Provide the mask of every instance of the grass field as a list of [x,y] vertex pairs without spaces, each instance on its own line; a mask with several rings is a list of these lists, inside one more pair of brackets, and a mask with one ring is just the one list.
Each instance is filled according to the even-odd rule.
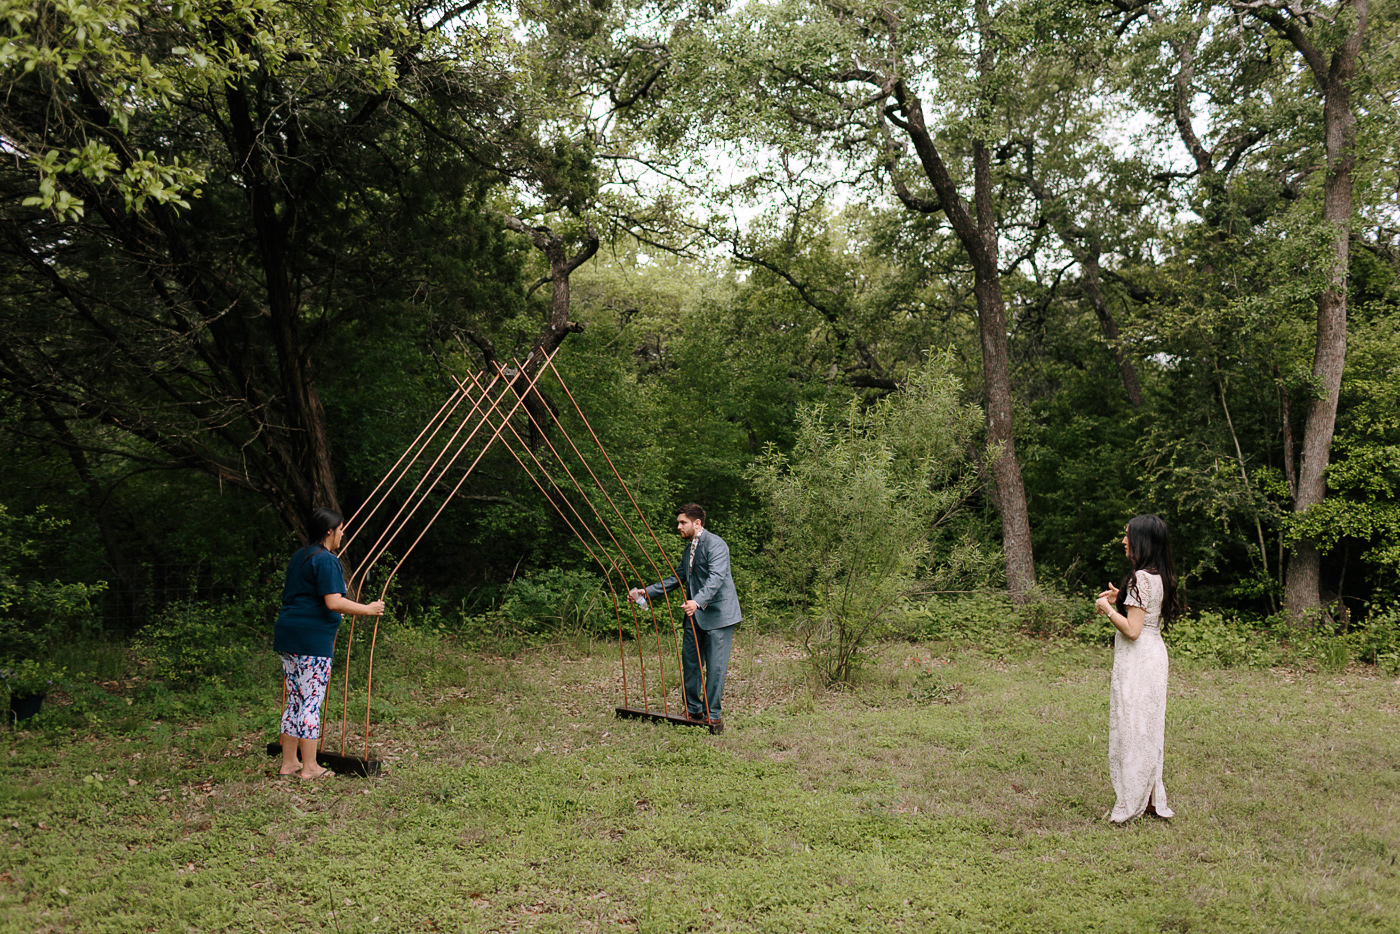
[[1336,674],[1174,667],[1168,708],[1166,784],[1177,819],[1112,827],[1102,818],[1112,803],[1105,753],[1109,651],[1066,641],[1015,641],[996,654],[953,644],[884,644],[860,688],[839,694],[812,690],[796,648],[777,637],[740,634],[727,693],[725,734],[611,717],[620,699],[616,645],[568,644],[508,659],[463,654],[435,637],[402,633],[386,652],[374,744],[386,767],[377,779],[280,780],[261,747],[275,730],[275,694],[260,709],[228,710],[178,725],[132,718],[88,731],[43,726],[7,736],[0,782],[0,930],[19,932],[721,931],[824,932],[881,931],[1400,931],[1400,684],[1364,668]]

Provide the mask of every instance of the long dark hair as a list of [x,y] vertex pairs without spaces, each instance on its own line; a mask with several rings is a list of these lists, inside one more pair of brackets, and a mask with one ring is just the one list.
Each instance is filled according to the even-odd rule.
[[1163,599],[1161,611],[1162,629],[1182,611],[1178,582],[1173,560],[1167,523],[1156,515],[1146,514],[1134,517],[1127,525],[1128,555],[1132,568],[1119,590],[1116,609],[1126,615],[1126,600],[1130,592],[1142,599],[1137,592],[1136,571],[1143,570],[1156,573],[1161,579],[1163,586]]
[[308,545],[321,545],[329,532],[343,524],[344,520],[342,515],[335,510],[323,507],[317,509],[311,514],[308,524]]

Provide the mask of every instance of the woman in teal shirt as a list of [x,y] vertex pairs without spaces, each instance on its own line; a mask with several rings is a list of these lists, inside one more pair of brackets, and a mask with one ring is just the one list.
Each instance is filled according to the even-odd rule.
[[363,605],[347,599],[343,571],[335,552],[340,547],[344,532],[343,518],[337,511],[322,508],[314,511],[309,524],[310,542],[292,556],[288,566],[281,608],[274,631],[274,648],[283,660],[286,700],[281,722],[282,776],[296,774],[303,779],[321,778],[335,773],[317,766],[315,755],[320,732],[321,710],[330,673],[332,652],[342,613],[380,616],[385,608],[382,600]]

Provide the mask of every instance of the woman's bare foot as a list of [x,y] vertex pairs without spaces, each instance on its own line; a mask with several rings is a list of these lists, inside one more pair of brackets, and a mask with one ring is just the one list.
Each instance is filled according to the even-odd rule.
[[305,768],[296,774],[303,780],[311,780],[332,777],[336,774],[333,770],[326,768],[321,768],[314,772],[308,772]]

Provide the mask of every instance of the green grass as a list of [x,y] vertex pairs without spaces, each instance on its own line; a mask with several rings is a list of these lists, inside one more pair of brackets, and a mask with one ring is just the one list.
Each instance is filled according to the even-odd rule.
[[1168,710],[1166,784],[1177,819],[1113,827],[1101,819],[1112,803],[1105,756],[1109,651],[1068,642],[1020,641],[996,655],[949,643],[881,645],[864,685],[842,694],[812,691],[796,649],[775,637],[740,635],[727,694],[725,735],[611,717],[618,695],[616,646],[565,645],[509,659],[466,655],[433,637],[401,632],[390,639],[375,670],[383,699],[373,739],[386,771],[375,780],[281,781],[260,748],[276,727],[275,659],[266,656],[265,701],[184,720],[151,722],[141,693],[88,720],[55,710],[4,742],[0,792],[0,932],[217,931],[778,931],[1400,931],[1400,686],[1366,668],[1331,675],[1175,666]]

